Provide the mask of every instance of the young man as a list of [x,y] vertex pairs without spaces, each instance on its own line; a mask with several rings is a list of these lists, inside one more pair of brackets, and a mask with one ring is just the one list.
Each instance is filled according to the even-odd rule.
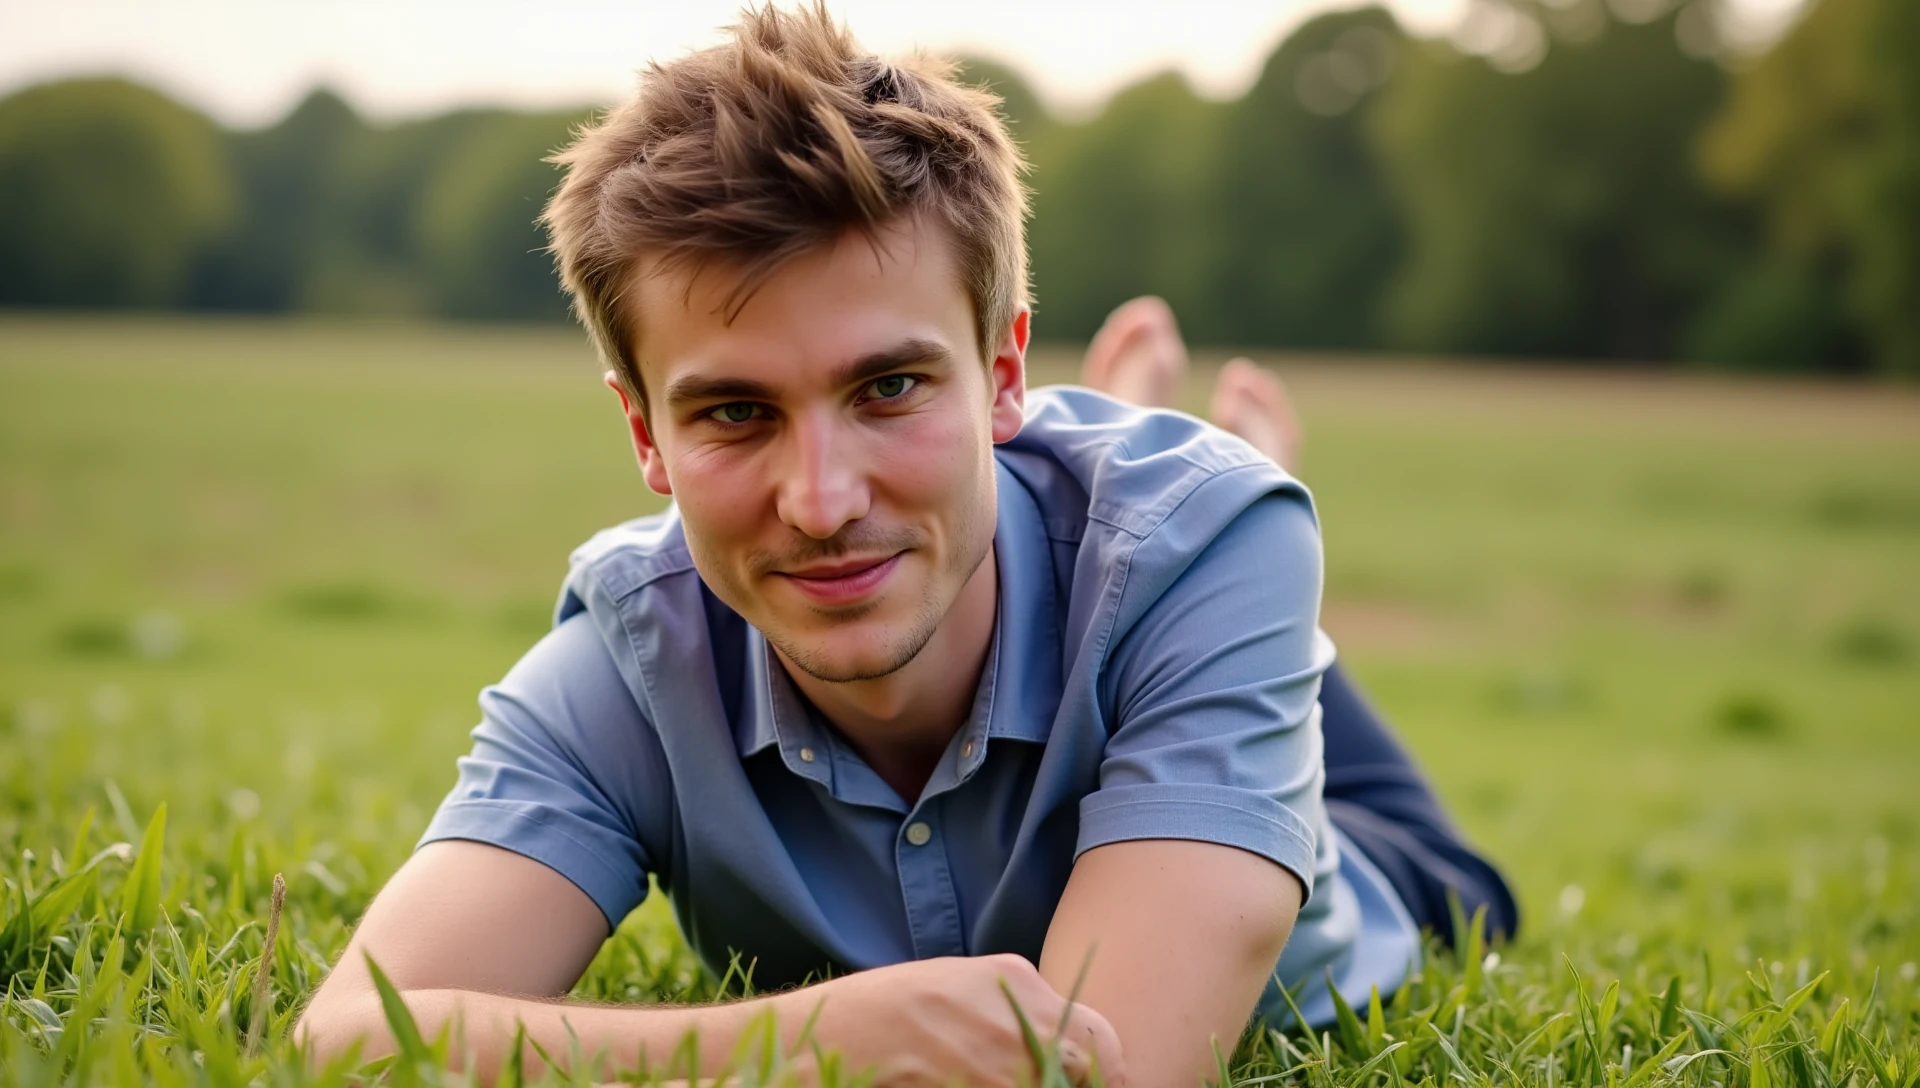
[[[767,1012],[790,1046],[812,1018],[812,1039],[889,1084],[1015,1084],[1033,1073],[1009,997],[1046,1030],[1063,1023],[1061,1053],[1072,1076],[1145,1086],[1197,1084],[1253,1015],[1284,1021],[1280,986],[1296,987],[1308,1019],[1330,1018],[1329,977],[1352,1002],[1403,979],[1424,924],[1446,935],[1449,891],[1511,931],[1513,904],[1495,872],[1460,842],[1407,757],[1343,682],[1316,622],[1321,586],[1318,528],[1307,491],[1279,466],[1295,437],[1278,386],[1244,363],[1223,372],[1210,425],[1168,410],[1185,357],[1166,307],[1143,299],[1119,310],[1088,353],[1087,388],[1026,393],[1027,302],[1020,163],[987,97],[928,65],[892,65],[868,55],[819,10],[747,12],[728,43],[648,70],[637,101],[613,112],[561,156],[569,171],[546,216],[564,281],[606,362],[647,486],[675,500],[668,512],[604,531],[575,553],[552,632],[484,697],[473,749],[417,852],[382,891],[298,1027],[321,1055],[365,1036],[373,1054],[391,1046],[364,958],[377,960],[429,1034],[458,1019],[478,1069],[490,1075],[521,1027],[551,1054],[605,1055],[611,1069],[664,1060],[690,1031],[708,1070]],[[712,965],[738,955],[767,997],[717,1007],[589,1007],[559,1003],[610,931],[647,893],[650,874],[670,897],[689,942]]]

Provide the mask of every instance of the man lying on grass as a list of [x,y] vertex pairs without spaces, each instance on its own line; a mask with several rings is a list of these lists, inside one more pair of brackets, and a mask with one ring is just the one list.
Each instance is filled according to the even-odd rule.
[[[648,70],[636,101],[614,111],[559,156],[568,173],[545,215],[564,281],[608,366],[647,486],[675,500],[669,511],[604,531],[575,553],[552,631],[483,700],[472,751],[414,855],[379,895],[298,1027],[317,1054],[392,1046],[365,958],[378,962],[428,1034],[457,1019],[483,1075],[501,1065],[520,1025],[551,1054],[601,1055],[603,1072],[662,1062],[694,1031],[704,1068],[718,1069],[752,1019],[770,1011],[786,1045],[802,1036],[890,1083],[1016,1084],[1034,1073],[1009,996],[1043,1032],[1065,1021],[1060,1050],[1071,1077],[1150,1087],[1197,1084],[1253,1016],[1284,1023],[1288,986],[1308,1020],[1331,1019],[1328,979],[1352,1002],[1396,988],[1429,926],[1449,940],[1448,893],[1510,932],[1514,905],[1496,873],[1461,842],[1404,752],[1343,680],[1320,630],[1321,548],[1309,494],[1283,467],[1292,430],[1278,386],[1246,363],[1222,373],[1211,425],[1167,409],[1186,357],[1166,308],[1148,299],[1120,309],[1088,353],[1085,387],[1026,392],[1023,357],[1029,338],[1021,164],[989,97],[928,63],[892,64],[864,54],[822,11],[746,13],[727,43]],[[668,895],[693,949],[716,967],[738,956],[765,997],[721,1006],[591,1007],[561,1002],[611,930],[648,892],[650,875]]]

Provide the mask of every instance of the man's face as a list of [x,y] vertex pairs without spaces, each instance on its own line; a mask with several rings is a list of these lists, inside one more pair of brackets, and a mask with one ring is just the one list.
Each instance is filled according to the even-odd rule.
[[1021,425],[1027,316],[1023,311],[984,365],[971,303],[945,230],[909,221],[881,233],[877,243],[857,234],[791,261],[763,282],[730,323],[723,307],[738,278],[732,270],[710,266],[691,272],[643,264],[630,296],[641,319],[638,351],[649,410],[626,405],[637,452],[649,486],[676,498],[696,568],[717,596],[764,633],[790,663],[823,681],[842,682],[882,677],[907,664],[925,646],[991,548],[996,508],[992,444],[1012,438]]

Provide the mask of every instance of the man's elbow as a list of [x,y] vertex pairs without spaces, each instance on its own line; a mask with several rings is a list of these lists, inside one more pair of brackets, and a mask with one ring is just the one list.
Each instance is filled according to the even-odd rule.
[[292,1031],[294,1042],[309,1064],[317,1066],[333,1061],[359,1044],[361,1057],[368,1060],[382,1056],[391,1049],[382,1043],[386,1033],[376,1029],[380,1012],[376,993],[328,994],[324,988],[311,999],[294,1024]]
[[1304,898],[1304,886],[1297,876],[1281,868],[1278,896],[1260,895],[1257,900],[1242,903],[1237,913],[1235,933],[1249,961],[1268,965],[1269,970],[1279,957],[1289,939]]
[[1244,917],[1235,932],[1243,953],[1248,962],[1265,965],[1268,971],[1277,962],[1291,934],[1293,919],[1290,913],[1285,919],[1258,916]]

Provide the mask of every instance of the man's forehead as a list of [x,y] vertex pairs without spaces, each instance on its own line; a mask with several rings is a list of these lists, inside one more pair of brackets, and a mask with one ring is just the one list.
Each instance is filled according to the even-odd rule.
[[635,351],[648,387],[656,392],[685,372],[747,368],[768,371],[841,367],[853,359],[915,343],[923,356],[927,345],[938,345],[957,358],[973,348],[972,306],[944,231],[901,226],[867,235],[851,231],[833,243],[795,256],[754,281],[752,270],[737,263],[642,257],[627,294]]

